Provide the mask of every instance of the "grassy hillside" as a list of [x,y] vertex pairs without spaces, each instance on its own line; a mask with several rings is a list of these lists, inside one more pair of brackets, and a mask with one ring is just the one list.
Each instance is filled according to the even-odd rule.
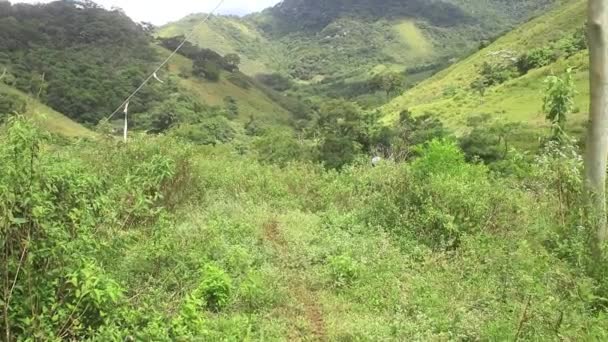
[[430,114],[438,116],[455,128],[462,127],[471,116],[484,113],[490,114],[496,119],[514,122],[523,122],[535,128],[545,127],[546,123],[541,112],[543,99],[544,81],[548,75],[563,73],[567,67],[575,68],[574,79],[578,93],[575,104],[580,111],[571,118],[575,122],[570,128],[576,131],[585,117],[588,105],[587,62],[587,51],[581,51],[567,58],[563,57],[547,66],[532,70],[523,76],[512,79],[502,84],[488,88],[484,96],[470,87],[479,74],[479,68],[485,62],[491,63],[499,54],[518,55],[532,49],[545,46],[551,42],[567,36],[583,26],[585,19],[586,2],[581,0],[570,1],[550,12],[527,23],[498,39],[494,43],[423,82],[382,108],[390,122],[397,118],[400,111],[408,109],[415,114]]
[[268,72],[279,67],[282,63],[282,55],[274,44],[267,40],[259,29],[246,20],[237,17],[221,16],[213,16],[207,23],[201,24],[206,15],[201,14],[197,15],[191,15],[179,21],[161,27],[157,33],[158,37],[166,38],[188,34],[194,26],[198,26],[192,39],[194,44],[212,49],[223,55],[231,53],[238,53],[242,58],[241,70],[249,75]]
[[57,112],[33,98],[9,86],[0,83],[0,93],[10,94],[23,100],[26,104],[26,110],[24,115],[31,118],[42,128],[52,133],[55,133],[69,137],[95,137],[94,133],[78,123]]
[[[248,120],[251,115],[264,121],[277,124],[287,124],[289,120],[290,115],[289,111],[270,98],[268,94],[271,90],[263,89],[249,77],[239,72],[231,73],[222,71],[219,81],[215,82],[205,80],[192,75],[192,61],[189,59],[180,55],[176,55],[169,63],[169,72],[180,77],[180,85],[182,90],[192,95],[205,104],[215,106],[223,106],[225,97],[230,96],[235,99],[239,108],[240,121]],[[159,48],[160,55],[166,55],[170,52]],[[243,84],[249,85],[244,87]]]

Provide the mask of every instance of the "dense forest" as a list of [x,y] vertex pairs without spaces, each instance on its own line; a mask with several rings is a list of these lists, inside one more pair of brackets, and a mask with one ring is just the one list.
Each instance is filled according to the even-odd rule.
[[[134,23],[125,15],[117,11],[109,12],[90,2],[57,1],[46,5],[11,5],[7,2],[0,2],[0,44],[3,48],[0,52],[0,66],[7,68],[8,74],[3,81],[25,92],[31,93],[53,108],[79,121],[94,124],[114,110],[138,80],[144,77],[148,67],[158,61],[155,52],[150,46],[150,38],[143,27]],[[158,94],[151,90],[147,91],[134,105],[144,111]]]
[[[585,1],[504,0],[386,1],[339,0],[333,2],[284,0],[276,6],[244,18],[213,16],[205,23],[196,15],[161,28],[135,23],[119,9],[107,10],[90,1],[60,1],[37,5],[0,3],[0,341],[19,341],[599,341],[608,340],[608,257],[597,237],[597,218],[589,200],[583,158],[589,89],[589,47]],[[412,56],[406,64],[386,64],[372,45],[367,55],[358,49],[367,43],[385,42],[394,26],[433,43],[391,47]],[[439,48],[442,41],[431,33],[465,34],[466,46],[450,46],[429,58],[420,51]],[[150,80],[129,102],[127,140],[123,141],[124,100],[150,74]],[[318,43],[328,34],[353,44],[345,54],[335,53],[332,43]],[[220,38],[205,40],[195,31],[192,40],[183,42],[193,25]],[[311,58],[306,67],[296,58],[318,53],[334,58]],[[178,52],[157,74],[151,74],[174,49]],[[278,56],[275,64],[263,61],[270,53]],[[355,75],[346,69],[356,66],[363,71]]]

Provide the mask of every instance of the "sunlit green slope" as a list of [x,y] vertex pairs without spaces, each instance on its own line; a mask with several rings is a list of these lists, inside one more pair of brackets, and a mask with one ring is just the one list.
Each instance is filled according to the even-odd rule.
[[584,25],[586,2],[582,0],[569,1],[556,9],[525,24],[500,38],[492,44],[414,87],[382,108],[387,115],[387,121],[395,121],[400,111],[407,109],[418,115],[429,114],[438,116],[455,128],[462,127],[470,117],[481,114],[490,114],[496,119],[513,122],[522,122],[533,127],[544,127],[546,123],[542,114],[543,92],[545,87],[544,79],[551,74],[561,74],[569,67],[574,68],[574,79],[577,92],[576,103],[577,113],[572,116],[571,130],[578,130],[585,117],[588,104],[588,51],[581,51],[568,58],[562,58],[547,66],[532,70],[528,74],[510,80],[502,84],[488,88],[484,96],[470,87],[479,74],[479,67],[485,62],[490,62],[499,54],[506,54],[516,56],[531,49],[542,47],[571,34]]
[[[235,99],[239,108],[240,120],[243,121],[248,120],[251,115],[268,123],[283,124],[287,124],[290,116],[290,112],[270,97],[272,90],[264,88],[247,76],[239,72],[232,73],[222,71],[220,80],[216,82],[209,81],[196,77],[192,75],[192,61],[189,59],[180,55],[175,55],[169,63],[169,72],[180,77],[180,86],[182,90],[192,95],[198,99],[203,103],[214,106],[223,106],[225,97],[229,96]],[[168,51],[159,48],[160,54],[164,55],[168,54]],[[242,86],[246,84],[249,86]]]
[[199,46],[212,49],[223,55],[236,52],[242,58],[241,70],[249,75],[268,72],[273,68],[281,64],[281,54],[274,45],[270,43],[254,25],[237,17],[215,16],[208,21],[203,23],[206,14],[196,14],[162,27],[157,33],[158,37],[166,38],[189,34],[193,27],[197,27],[191,41]]

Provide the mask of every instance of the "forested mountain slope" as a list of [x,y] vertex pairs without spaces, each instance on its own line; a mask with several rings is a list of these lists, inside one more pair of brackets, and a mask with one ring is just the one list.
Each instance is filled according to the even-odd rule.
[[[119,10],[105,10],[90,1],[59,1],[41,5],[16,4],[0,1],[0,73],[5,72],[2,82],[38,99],[43,103],[77,122],[92,126],[109,116],[169,52],[157,46],[163,44],[152,39],[149,26],[135,23]],[[291,119],[289,100],[262,86],[238,71],[238,65],[227,65],[220,54],[210,51],[198,61],[199,68],[193,72],[193,61],[179,55],[170,66],[158,73],[159,80],[152,80],[132,101],[129,105],[133,129],[161,131],[186,121],[198,121],[227,112],[230,105],[230,120],[235,120],[232,126],[239,127],[254,116],[272,124],[286,125]],[[189,108],[186,112],[179,109]]]
[[[313,1],[287,0],[262,12],[241,19],[233,17],[215,17],[208,23],[199,27],[194,40],[199,45],[227,52],[238,52],[248,62],[245,71],[251,74],[279,71],[299,80],[316,81],[329,77],[347,77],[365,72],[376,66],[385,64],[401,70],[408,68],[412,70],[436,69],[447,63],[450,58],[458,56],[476,46],[481,41],[489,38],[525,20],[538,11],[552,4],[553,0],[520,0],[514,1],[492,0],[479,1],[453,0],[448,1],[396,0],[371,1],[367,0]],[[200,21],[195,15],[161,28],[158,34],[165,36],[180,34],[189,30]],[[280,58],[275,51],[281,51]]]
[[576,102],[577,113],[571,118],[574,122],[569,129],[577,131],[585,118],[588,105],[588,61],[584,30],[586,1],[575,0],[566,2],[558,8],[523,25],[498,39],[493,43],[474,54],[423,82],[382,108],[390,119],[397,119],[399,113],[407,109],[416,115],[427,114],[440,117],[454,127],[464,127],[471,117],[482,114],[490,114],[493,119],[511,122],[519,122],[533,127],[547,127],[542,109],[546,77],[553,74],[562,75],[570,66],[577,91]]
[[6,85],[0,83],[0,125],[6,120],[6,114],[12,114],[12,112],[19,112],[30,118],[42,128],[49,132],[59,134],[68,137],[95,137],[94,133],[83,126],[55,111],[40,102],[36,99],[27,95],[20,91]]
[[[44,5],[11,4],[3,0],[0,4],[0,45],[4,47],[0,53],[0,68],[8,69],[8,75],[3,81],[27,93],[36,94],[44,103],[78,121],[94,124],[113,110],[132,89],[134,85],[158,59],[150,45],[150,41],[144,29],[131,21],[127,16],[117,11],[107,11],[90,2],[77,2],[59,1]],[[154,94],[148,92],[140,101],[134,101],[134,110],[147,109],[145,103],[149,103]]]

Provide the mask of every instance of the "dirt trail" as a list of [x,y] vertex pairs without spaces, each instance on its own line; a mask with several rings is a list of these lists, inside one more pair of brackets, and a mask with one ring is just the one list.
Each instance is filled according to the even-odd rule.
[[[287,280],[290,284],[291,294],[302,307],[304,316],[312,331],[312,336],[300,336],[299,339],[310,340],[323,341],[327,340],[325,328],[325,322],[323,316],[322,308],[318,301],[315,294],[309,287],[303,279],[293,274],[288,274]],[[279,222],[276,220],[271,220],[264,224],[264,238],[271,243],[281,256],[281,260],[287,260],[287,256],[289,252],[288,246],[288,242],[284,237],[281,231]]]

